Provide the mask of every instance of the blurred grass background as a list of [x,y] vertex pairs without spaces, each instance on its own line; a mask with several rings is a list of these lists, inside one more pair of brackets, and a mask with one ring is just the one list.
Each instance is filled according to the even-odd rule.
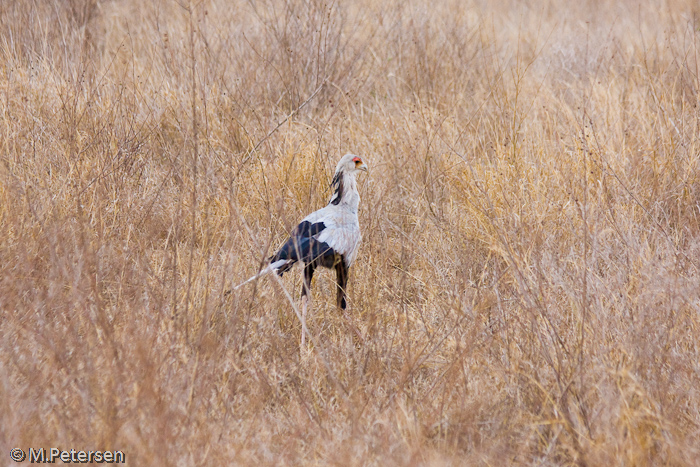
[[[0,7],[0,449],[5,456],[11,448],[120,449],[130,465],[693,465],[700,456],[700,55],[700,5],[690,0],[598,2],[492,1],[331,2],[316,0],[221,1],[129,0],[3,0]],[[348,311],[335,310],[333,274],[317,275],[308,326],[317,344],[299,355],[300,325],[280,286],[268,277],[225,296],[224,291],[253,274],[302,217],[327,203],[334,164],[347,151],[363,156],[371,170],[360,178],[362,245],[350,278]],[[284,287],[298,299],[302,281],[296,271],[283,277]]]

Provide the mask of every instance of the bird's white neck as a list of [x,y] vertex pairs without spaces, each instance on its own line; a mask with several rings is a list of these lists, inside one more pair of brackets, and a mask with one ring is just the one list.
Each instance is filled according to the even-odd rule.
[[360,200],[355,174],[347,173],[344,170],[336,173],[333,179],[332,184],[334,192],[328,205],[335,205],[347,209],[357,214]]

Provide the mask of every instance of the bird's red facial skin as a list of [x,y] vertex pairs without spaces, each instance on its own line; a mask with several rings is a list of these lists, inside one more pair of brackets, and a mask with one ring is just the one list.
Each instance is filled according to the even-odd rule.
[[355,157],[352,159],[356,164],[361,163],[362,163],[362,161],[360,157]]

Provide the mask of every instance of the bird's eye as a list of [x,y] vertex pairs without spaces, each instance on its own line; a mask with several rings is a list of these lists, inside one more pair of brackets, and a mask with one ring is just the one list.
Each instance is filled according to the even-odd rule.
[[358,157],[355,157],[352,159],[356,166],[360,164],[362,164],[362,160]]

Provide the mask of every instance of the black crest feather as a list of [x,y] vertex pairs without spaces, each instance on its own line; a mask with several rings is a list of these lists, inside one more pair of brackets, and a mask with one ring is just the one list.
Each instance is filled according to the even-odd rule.
[[341,202],[344,191],[342,172],[338,171],[340,172],[336,173],[331,183],[332,186],[335,186],[335,191],[330,204],[337,205]]

